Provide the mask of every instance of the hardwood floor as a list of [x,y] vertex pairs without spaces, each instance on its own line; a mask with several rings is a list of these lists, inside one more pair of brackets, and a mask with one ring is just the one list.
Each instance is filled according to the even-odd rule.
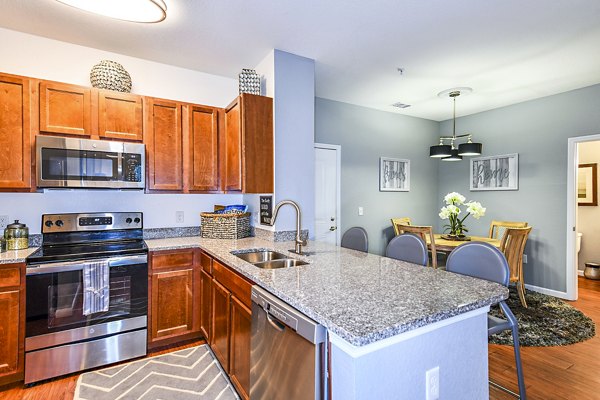
[[[600,399],[600,281],[594,281],[579,277],[579,300],[569,303],[583,312],[596,323],[596,336],[589,340],[569,346],[541,347],[521,347],[521,354],[528,399],[552,400],[571,399],[583,400],[590,399]],[[513,349],[511,346],[489,345],[490,379],[516,392],[518,391]],[[490,386],[490,399],[513,399],[515,398]]]
[[[569,399],[586,400],[600,399],[600,281],[593,281],[579,277],[579,300],[570,303],[593,319],[597,326],[597,332],[595,337],[587,341],[568,346],[556,347],[522,347],[522,359],[528,398],[532,400],[556,400]],[[73,374],[61,379],[52,380],[26,388],[19,384],[8,387],[0,388],[0,400],[72,400],[79,374]],[[490,379],[516,392],[517,388],[516,373],[512,346],[489,345]],[[205,343],[204,341],[196,341],[180,346],[163,348],[151,353],[152,356]],[[490,399],[496,400],[513,399],[511,396],[490,386]]]
[[[0,400],[72,400],[75,392],[77,380],[80,374],[72,374],[60,379],[49,380],[38,384],[35,384],[28,388],[23,387],[22,382],[15,385],[4,387],[0,387]],[[169,352],[199,345],[207,343],[203,340],[186,343],[185,345],[173,346],[167,346],[156,350],[149,354],[149,356],[155,356]]]

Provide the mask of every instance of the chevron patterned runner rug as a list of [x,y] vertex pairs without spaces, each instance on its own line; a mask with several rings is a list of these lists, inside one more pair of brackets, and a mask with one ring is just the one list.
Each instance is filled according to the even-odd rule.
[[74,400],[200,400],[221,400],[240,399],[207,345],[202,345],[158,356],[139,360],[105,369],[82,374],[78,379]]

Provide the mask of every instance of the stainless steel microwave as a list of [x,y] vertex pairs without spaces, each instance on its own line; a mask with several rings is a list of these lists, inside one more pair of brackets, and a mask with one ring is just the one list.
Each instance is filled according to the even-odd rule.
[[36,179],[38,188],[81,188],[104,189],[145,189],[145,145],[139,144],[111,141],[56,137],[40,135],[36,137]]

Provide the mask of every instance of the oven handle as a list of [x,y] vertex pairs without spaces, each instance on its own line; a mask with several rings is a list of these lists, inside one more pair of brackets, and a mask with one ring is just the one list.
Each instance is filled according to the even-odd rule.
[[87,261],[82,260],[67,262],[42,264],[38,266],[26,268],[26,276],[63,272],[82,270],[84,265],[89,262],[106,261],[108,262],[109,267],[114,267],[141,264],[147,264],[147,254],[139,255],[118,257],[114,257],[99,259],[95,259]]

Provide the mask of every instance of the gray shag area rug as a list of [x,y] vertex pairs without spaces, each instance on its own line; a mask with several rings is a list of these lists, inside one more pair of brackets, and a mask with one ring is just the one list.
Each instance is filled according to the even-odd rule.
[[174,400],[196,400],[200,399],[221,400],[240,399],[207,345],[202,345],[154,357],[147,358],[100,370],[82,374],[78,379],[74,400],[111,400],[115,399],[130,400],[136,399],[151,400],[165,399]]
[[[506,302],[517,319],[519,327],[519,342],[521,346],[536,346],[540,347],[569,345],[589,339],[595,336],[595,325],[593,321],[580,311],[558,298],[531,291],[526,291],[526,299],[528,308],[524,308],[521,304],[515,287],[510,286],[510,298]],[[513,344],[512,336],[510,331],[506,331],[489,337],[489,342],[494,344],[509,345]],[[489,314],[505,319],[498,306],[492,306]]]

